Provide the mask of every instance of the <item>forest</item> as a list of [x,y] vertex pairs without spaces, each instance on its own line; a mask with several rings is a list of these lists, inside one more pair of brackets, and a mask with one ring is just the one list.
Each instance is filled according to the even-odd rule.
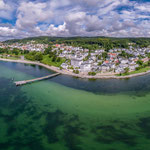
[[113,48],[128,48],[131,43],[134,47],[141,47],[139,48],[148,47],[150,44],[150,38],[122,38],[104,37],[52,37],[42,36],[40,37],[33,37],[22,39],[18,39],[5,41],[5,43],[11,44],[16,42],[21,43],[26,43],[32,41],[32,40],[36,42],[34,43],[49,44],[49,45],[56,44],[60,44],[64,43],[64,44],[73,46],[77,46],[89,49],[90,50],[94,50],[100,47],[105,48],[106,51]]

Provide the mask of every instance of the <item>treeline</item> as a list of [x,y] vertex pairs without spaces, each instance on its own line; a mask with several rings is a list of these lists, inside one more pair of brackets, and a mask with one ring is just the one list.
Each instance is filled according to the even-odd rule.
[[10,40],[5,42],[10,44],[15,42],[26,43],[32,41],[32,40],[36,42],[34,43],[51,44],[61,44],[63,43],[67,45],[77,46],[85,48],[92,50],[98,49],[99,47],[99,46],[105,49],[106,51],[113,48],[128,48],[130,43],[135,43],[135,45],[133,44],[133,46],[138,47],[146,47],[150,45],[150,38],[116,38],[98,37],[67,37],[69,38],[61,37],[32,37],[34,38],[29,38],[17,40]]
[[4,48],[0,48],[0,54],[6,54],[18,56],[19,55],[24,55],[29,53],[29,51],[25,50],[23,51],[16,48],[15,48],[12,50],[11,50],[8,48],[2,49]]
[[55,66],[60,67],[62,63],[66,61],[65,59],[58,57],[57,52],[55,51],[53,52],[51,47],[49,47],[43,52],[30,51],[24,50],[25,51],[14,48],[13,50],[8,49],[10,48],[6,48],[4,49],[0,48],[0,54],[5,57],[7,55],[9,55],[13,57],[19,58],[20,56],[24,56],[25,58],[25,59],[33,61],[38,61],[43,63],[46,64]]

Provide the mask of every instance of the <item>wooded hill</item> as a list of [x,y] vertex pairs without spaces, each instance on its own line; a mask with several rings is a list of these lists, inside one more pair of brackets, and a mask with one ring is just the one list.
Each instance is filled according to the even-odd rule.
[[63,43],[67,45],[78,46],[80,46],[84,48],[92,49],[96,49],[100,46],[108,50],[112,48],[129,48],[127,47],[131,44],[136,47],[148,47],[150,44],[150,38],[122,38],[104,37],[52,37],[43,36],[39,37],[33,37],[22,39],[17,39],[5,41],[4,43],[8,43],[11,44],[16,42],[21,43],[26,43],[31,41],[35,41],[35,43],[48,44],[61,44]]

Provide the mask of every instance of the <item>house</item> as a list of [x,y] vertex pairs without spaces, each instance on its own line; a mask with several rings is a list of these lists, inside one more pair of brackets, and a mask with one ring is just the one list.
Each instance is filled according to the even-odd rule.
[[121,60],[121,64],[128,64],[130,62],[127,60]]
[[121,63],[120,65],[119,63],[119,67],[124,69],[125,68],[126,68],[130,65]]
[[138,67],[140,66],[137,64],[135,65],[129,66],[129,70],[133,71]]
[[115,53],[108,53],[108,57],[112,58],[116,58],[117,56],[117,54]]
[[144,58],[141,60],[145,63],[149,61],[149,58],[147,57],[145,58]]
[[68,69],[68,64],[64,63],[62,63],[61,67],[64,69]]
[[83,57],[79,57],[75,56],[76,57],[72,57],[71,60],[71,65],[75,67],[80,67],[80,66],[83,62]]
[[102,65],[100,68],[101,72],[108,72],[110,69],[110,67],[106,65]]
[[99,66],[95,65],[93,65],[91,69],[93,73],[94,72],[97,71],[99,68]]
[[115,73],[124,73],[124,69],[120,67],[118,67],[115,69]]
[[87,72],[91,71],[91,62],[90,64],[87,60],[86,62],[83,62],[80,67],[80,71],[83,72]]

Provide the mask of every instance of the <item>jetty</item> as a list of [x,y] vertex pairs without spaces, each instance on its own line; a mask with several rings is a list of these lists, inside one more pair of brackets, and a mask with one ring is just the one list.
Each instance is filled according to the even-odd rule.
[[55,73],[57,74],[53,74],[46,76],[34,79],[29,80],[19,81],[13,82],[17,85],[15,86],[19,86],[31,83],[39,81],[48,79],[56,76],[60,75],[60,73]]

